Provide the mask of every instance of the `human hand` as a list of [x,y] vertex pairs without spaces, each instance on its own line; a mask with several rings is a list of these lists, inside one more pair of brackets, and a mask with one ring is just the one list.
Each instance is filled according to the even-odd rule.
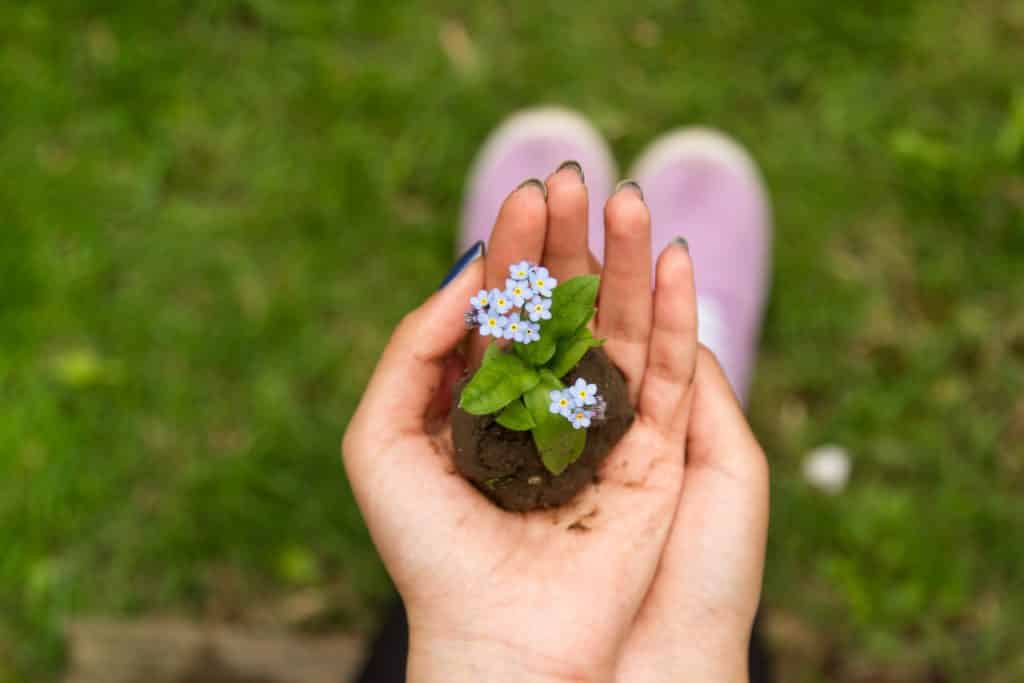
[[[617,661],[616,680],[628,683],[692,680],[707,681],[746,681],[749,638],[760,595],[768,521],[768,463],[722,370],[712,353],[701,345],[698,352],[685,445],[684,481],[671,528],[655,577]],[[544,257],[555,275],[562,279],[601,269],[587,250],[585,189],[572,172],[558,172],[548,179],[548,217],[561,216],[558,226],[550,218]],[[607,271],[620,266],[623,252],[650,252],[649,222],[640,221],[629,234],[619,235],[607,212]],[[607,306],[612,292],[602,292],[601,306]],[[622,343],[614,338],[608,341],[610,351]]]
[[349,479],[379,552],[406,604],[410,625],[409,680],[569,680],[614,681],[621,651],[649,591],[678,505],[683,478],[683,453],[697,352],[695,299],[689,253],[681,246],[670,246],[658,261],[655,293],[651,291],[650,219],[639,193],[629,186],[614,195],[606,205],[607,263],[603,270],[596,327],[613,362],[623,371],[637,412],[634,423],[606,460],[601,480],[564,509],[520,514],[501,511],[453,471],[446,411],[462,363],[454,352],[465,333],[462,316],[469,297],[482,287],[501,286],[512,260],[541,261],[560,279],[590,269],[586,240],[586,190],[581,182],[560,182],[574,170],[566,168],[549,179],[547,203],[541,185],[527,184],[511,194],[502,207],[491,240],[491,249],[401,322],[384,352],[343,441],[343,453]]

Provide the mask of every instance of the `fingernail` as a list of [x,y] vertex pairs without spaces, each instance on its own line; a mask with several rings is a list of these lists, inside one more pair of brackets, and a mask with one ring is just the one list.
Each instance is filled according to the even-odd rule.
[[580,163],[574,160],[566,160],[559,165],[555,172],[557,173],[567,168],[574,170],[579,177],[581,183],[585,183],[585,176]]
[[685,237],[680,236],[676,236],[672,241],[672,243],[683,248],[688,251],[688,242]]
[[615,194],[623,190],[628,189],[634,191],[642,201],[644,198],[643,191],[635,181],[630,179],[625,179],[618,183],[615,189]]
[[527,186],[535,186],[541,193],[545,201],[547,200],[547,189],[545,184],[540,180],[536,178],[529,178],[521,183],[516,189],[516,191]]
[[484,241],[478,241],[462,254],[443,279],[438,289],[442,289],[453,280],[477,259],[484,255],[486,250]]

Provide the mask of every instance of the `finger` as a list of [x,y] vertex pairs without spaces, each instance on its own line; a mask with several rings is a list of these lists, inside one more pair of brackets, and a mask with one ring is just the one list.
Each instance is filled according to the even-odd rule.
[[353,421],[372,431],[385,426],[388,433],[422,432],[428,408],[442,381],[449,356],[467,332],[464,319],[469,299],[483,284],[483,251],[481,247],[471,263],[457,276],[418,308],[405,316],[394,332],[378,363]]
[[546,180],[548,195],[548,220],[543,259],[543,263],[560,282],[589,272],[588,223],[588,196],[582,170],[577,162],[567,161]]
[[[500,210],[488,244],[486,260],[485,289],[504,289],[509,273],[509,266],[523,260],[539,263],[543,254],[547,217],[546,199],[547,187],[538,179],[528,179],[507,197]],[[487,337],[477,337],[470,342],[469,359],[470,368],[477,365],[489,341]]]
[[699,345],[695,371],[693,407],[687,435],[687,468],[709,467],[739,479],[753,479],[757,482],[767,481],[767,463],[743,413],[742,407],[715,355],[703,345]]
[[694,373],[697,354],[697,307],[692,262],[684,241],[674,240],[662,252],[657,262],[653,321],[644,376],[638,407],[641,415],[674,439],[686,433],[683,419],[683,402],[690,388]]
[[650,215],[638,186],[632,182],[622,183],[605,206],[605,261],[600,284],[600,306],[597,319],[598,336],[607,338],[606,350],[624,374],[628,383],[631,401],[636,402],[645,366],[651,322],[651,254]]

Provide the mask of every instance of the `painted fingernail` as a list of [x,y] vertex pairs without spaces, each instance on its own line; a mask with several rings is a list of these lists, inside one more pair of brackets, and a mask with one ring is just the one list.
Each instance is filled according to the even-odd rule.
[[580,163],[574,160],[566,160],[559,165],[555,172],[555,174],[567,168],[571,168],[579,177],[581,183],[585,183],[585,176]]
[[478,241],[462,254],[443,279],[438,289],[442,289],[452,281],[472,263],[477,259],[485,255],[486,249],[484,241]]
[[680,236],[676,236],[672,241],[673,244],[679,246],[688,251],[688,242],[685,237]]
[[545,201],[547,200],[547,187],[542,181],[536,178],[529,178],[521,183],[516,189],[516,191],[528,186],[535,186],[541,193]]
[[635,181],[630,179],[625,179],[618,183],[615,189],[615,193],[628,189],[636,193],[638,197],[642,200],[644,199],[643,191]]

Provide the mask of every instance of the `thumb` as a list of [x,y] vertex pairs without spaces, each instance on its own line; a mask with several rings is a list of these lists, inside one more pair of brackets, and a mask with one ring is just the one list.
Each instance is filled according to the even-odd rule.
[[767,485],[767,464],[762,450],[751,430],[738,400],[722,368],[711,351],[701,344],[694,381],[693,405],[687,440],[687,467],[710,467],[756,488]]
[[376,435],[378,439],[383,435],[422,432],[430,403],[443,381],[448,357],[467,333],[464,317],[470,297],[483,285],[482,243],[476,246],[476,253],[468,252],[469,261],[421,306],[405,316],[396,328],[377,365],[350,426]]
[[684,483],[673,531],[673,541],[677,540],[687,561],[687,571],[704,584],[703,597],[713,607],[752,622],[759,598],[764,562],[769,511],[769,476],[767,460],[748,424],[723,370],[712,353],[702,346],[699,351],[687,443]]

